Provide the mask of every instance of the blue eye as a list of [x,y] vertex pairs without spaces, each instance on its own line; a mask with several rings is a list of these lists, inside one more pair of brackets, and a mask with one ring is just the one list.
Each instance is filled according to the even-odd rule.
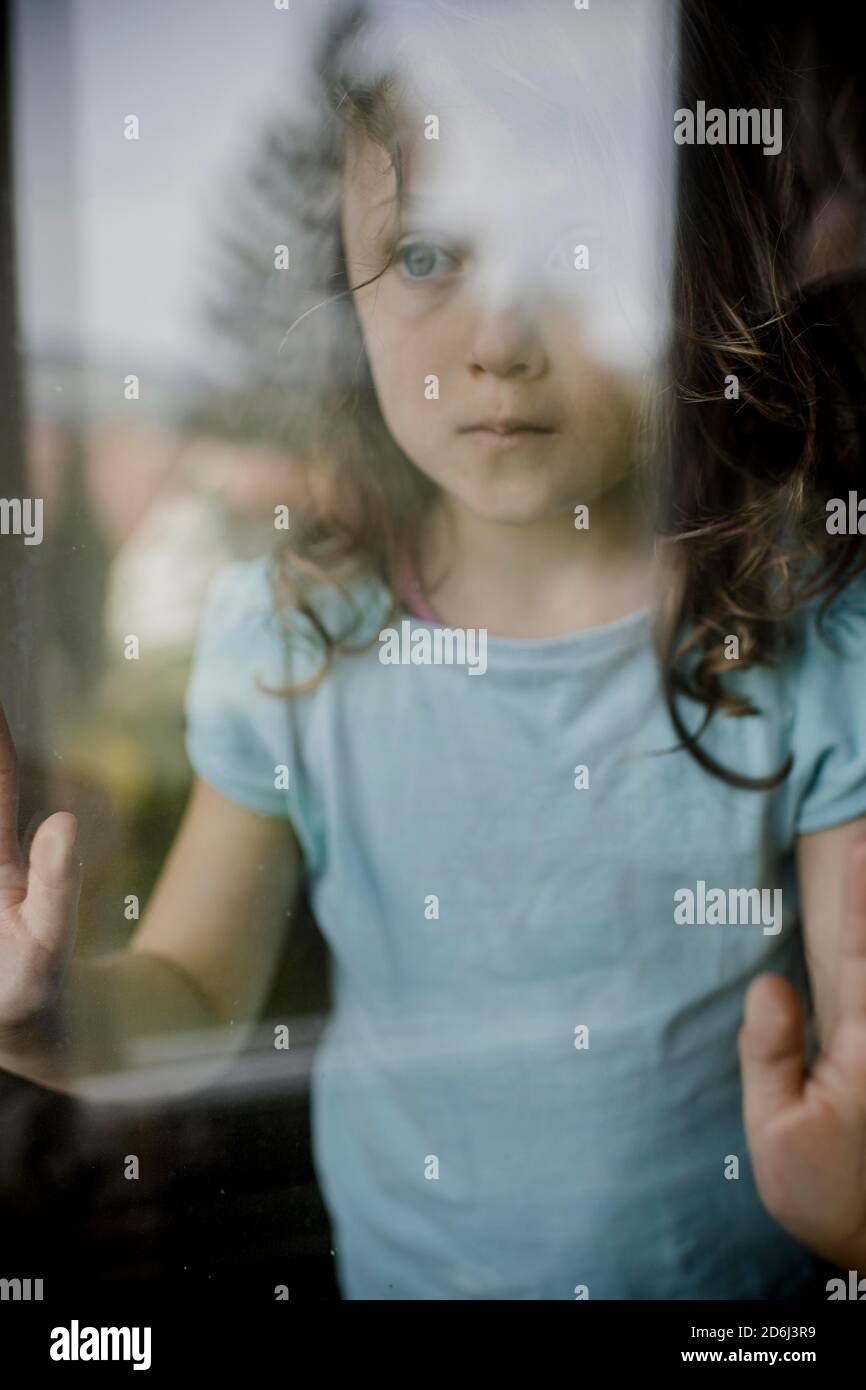
[[439,246],[423,241],[416,241],[405,245],[397,250],[397,258],[402,268],[408,277],[415,280],[425,280],[435,277],[437,270],[440,275],[456,267],[457,261],[452,255]]

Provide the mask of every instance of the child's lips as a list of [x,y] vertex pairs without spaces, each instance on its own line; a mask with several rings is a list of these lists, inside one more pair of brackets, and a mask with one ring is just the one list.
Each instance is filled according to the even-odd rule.
[[539,441],[551,436],[554,432],[551,427],[526,420],[509,418],[502,420],[485,420],[463,428],[459,431],[477,443],[501,449]]
[[482,421],[481,425],[469,425],[459,432],[478,445],[483,445],[490,449],[515,449],[522,445],[530,445],[552,437],[554,431],[544,425],[527,424],[522,421],[510,421],[506,425],[493,423],[493,421]]
[[469,432],[482,431],[501,434],[528,432],[548,433],[552,432],[551,428],[542,422],[520,417],[501,417],[484,419],[462,428],[461,432]]

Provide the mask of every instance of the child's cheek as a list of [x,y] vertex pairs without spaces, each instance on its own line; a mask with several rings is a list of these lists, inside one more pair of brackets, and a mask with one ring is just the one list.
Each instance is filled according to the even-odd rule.
[[438,393],[440,383],[444,385],[437,364],[424,344],[409,341],[398,345],[394,353],[389,353],[377,386],[379,402],[385,421],[395,441],[413,463],[434,478],[439,474],[445,460],[449,434],[447,405]]
[[408,410],[419,417],[424,409],[430,410],[442,400],[443,372],[447,367],[447,353],[444,359],[440,344],[422,321],[393,316],[387,322],[382,322],[375,348],[379,360],[378,379],[381,395],[387,395],[389,406],[405,417]]

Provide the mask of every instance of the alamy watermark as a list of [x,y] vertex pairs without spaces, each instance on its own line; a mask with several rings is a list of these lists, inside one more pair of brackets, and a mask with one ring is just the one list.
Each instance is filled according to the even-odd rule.
[[57,1326],[51,1330],[50,1358],[55,1361],[132,1361],[134,1371],[150,1369],[151,1363],[151,1347],[152,1329],[148,1327],[112,1327],[80,1326],[78,1319],[73,1319],[69,1327]]
[[679,925],[763,925],[763,935],[775,935],[780,932],[783,920],[782,889],[734,888],[729,889],[713,888],[707,889],[706,882],[700,879],[695,888],[678,888],[674,893],[674,922]]
[[679,108],[674,114],[674,140],[679,145],[763,145],[763,155],[779,155],[782,143],[782,108],[742,108],[725,110],[713,107],[708,109],[705,101],[699,100],[694,111],[689,108]]
[[0,1281],[0,1301],[41,1301],[43,1297],[43,1279],[19,1278],[8,1278],[2,1277]]
[[403,665],[467,665],[469,676],[484,674],[487,668],[487,630],[483,628],[456,629],[436,627],[432,631],[424,627],[413,627],[411,620],[402,620],[399,631],[391,627],[383,628],[379,634],[379,660],[382,664]]
[[32,545],[41,544],[43,537],[43,498],[0,498],[0,535],[24,535],[24,545]]
[[834,1277],[828,1280],[825,1287],[828,1295],[828,1301],[850,1300],[855,1301],[866,1301],[866,1278],[859,1278],[857,1270],[847,1270],[848,1277],[847,1284],[842,1277]]
[[857,491],[850,490],[847,499],[839,498],[831,498],[826,504],[826,529],[828,534],[866,534],[866,498],[859,499]]

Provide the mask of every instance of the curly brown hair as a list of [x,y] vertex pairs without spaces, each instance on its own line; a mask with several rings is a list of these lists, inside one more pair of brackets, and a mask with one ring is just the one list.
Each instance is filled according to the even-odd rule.
[[[674,583],[660,651],[668,710],[683,744],[705,769],[740,787],[777,786],[790,769],[790,760],[768,778],[753,779],[720,767],[700,745],[701,734],[717,710],[738,716],[760,713],[747,699],[725,688],[724,638],[738,637],[740,670],[775,661],[791,641],[791,617],[809,600],[823,595],[818,624],[835,597],[866,564],[866,552],[859,537],[828,535],[825,503],[853,488],[863,474],[866,280],[861,273],[832,273],[839,246],[814,244],[815,209],[847,198],[855,233],[862,223],[866,135],[863,78],[848,71],[843,51],[845,28],[834,5],[825,6],[818,24],[809,7],[767,5],[761,26],[739,6],[726,10],[723,32],[709,0],[691,0],[681,6],[681,104],[692,108],[699,97],[722,109],[745,105],[781,109],[787,135],[780,156],[767,159],[757,147],[683,147],[680,151],[670,401],[663,449],[659,450],[654,481],[657,532],[675,545]],[[683,694],[703,704],[706,716],[697,734],[687,730],[676,703]],[[726,400],[723,383],[737,378],[738,400]]]

